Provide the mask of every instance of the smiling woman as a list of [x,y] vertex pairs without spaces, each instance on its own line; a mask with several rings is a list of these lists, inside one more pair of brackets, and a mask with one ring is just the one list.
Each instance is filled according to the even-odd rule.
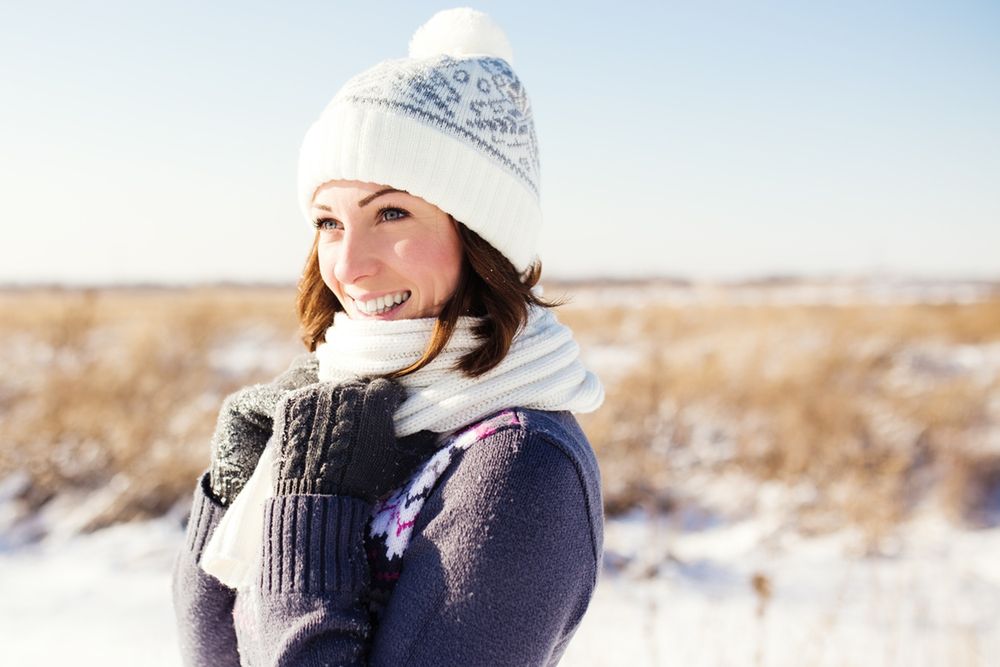
[[299,285],[298,308],[306,352],[273,382],[244,388],[225,399],[211,445],[211,464],[196,486],[187,543],[176,561],[173,586],[182,654],[189,665],[556,664],[589,606],[602,559],[603,522],[600,477],[593,451],[571,412],[594,411],[604,399],[601,384],[582,364],[572,335],[534,290],[542,270],[534,249],[540,221],[537,146],[528,98],[512,69],[506,36],[486,15],[466,8],[438,13],[414,35],[407,59],[385,61],[347,81],[306,134],[299,160],[300,205],[316,232]]
[[318,268],[325,284],[352,318],[402,319],[436,317],[457,288],[462,269],[462,249],[455,222],[447,213],[422,199],[394,189],[374,184],[337,180],[320,186],[312,203],[316,215]]

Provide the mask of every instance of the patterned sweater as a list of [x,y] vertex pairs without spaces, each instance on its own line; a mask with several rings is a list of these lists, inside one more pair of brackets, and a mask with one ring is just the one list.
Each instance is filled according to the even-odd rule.
[[173,595],[183,661],[188,665],[236,666],[375,665],[555,665],[562,656],[592,597],[602,559],[603,519],[599,470],[590,445],[571,414],[520,409],[504,411],[453,436],[399,491],[375,506],[348,496],[316,495],[277,496],[266,501],[264,555],[253,586],[238,592],[228,588],[199,568],[200,554],[224,510],[209,494],[207,472],[196,489],[185,543],[174,564]]

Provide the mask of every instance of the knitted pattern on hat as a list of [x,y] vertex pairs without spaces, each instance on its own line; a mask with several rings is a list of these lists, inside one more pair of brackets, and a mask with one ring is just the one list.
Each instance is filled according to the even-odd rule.
[[313,197],[318,187],[333,179],[355,180],[392,186],[420,197],[448,213],[484,238],[523,272],[534,262],[541,217],[538,145],[528,95],[510,65],[510,51],[504,34],[486,15],[468,8],[440,12],[414,34],[408,58],[384,61],[347,81],[306,134],[300,151],[298,187],[301,209],[308,220]]

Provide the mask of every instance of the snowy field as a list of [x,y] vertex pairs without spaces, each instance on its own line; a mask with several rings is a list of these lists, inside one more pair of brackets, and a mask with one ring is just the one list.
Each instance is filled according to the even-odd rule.
[[[848,530],[816,538],[804,538],[781,518],[781,488],[756,489],[764,502],[748,517],[732,521],[708,508],[653,517],[635,513],[607,522],[606,565],[596,596],[562,663],[571,666],[614,665],[929,666],[994,665],[1000,660],[1000,529],[959,530],[930,513],[902,526],[883,554],[865,554],[859,537]],[[179,665],[169,590],[171,561],[182,540],[181,516],[187,509],[179,505],[172,514],[158,520],[120,525],[83,536],[59,528],[58,521],[37,528],[52,532],[41,543],[8,547],[0,555],[0,664],[26,667],[58,665]],[[52,512],[37,519],[42,523],[61,513]],[[727,493],[719,487],[705,495]],[[731,488],[747,488],[734,480]]]

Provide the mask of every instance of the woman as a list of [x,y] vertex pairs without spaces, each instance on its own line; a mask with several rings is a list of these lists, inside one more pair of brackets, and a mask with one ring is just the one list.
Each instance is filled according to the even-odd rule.
[[299,186],[302,209],[317,231],[299,287],[298,308],[308,350],[274,381],[242,389],[225,400],[212,443],[212,462],[195,491],[186,544],[176,561],[173,589],[182,651],[186,664],[223,665],[503,664],[542,665],[558,662],[589,604],[600,569],[603,519],[599,475],[591,447],[570,412],[594,411],[604,398],[599,381],[582,367],[573,337],[532,289],[541,272],[533,251],[539,224],[537,146],[527,97],[510,65],[510,50],[502,31],[480,12],[465,9],[440,12],[413,35],[409,58],[382,62],[347,82],[307,133],[300,153]]

